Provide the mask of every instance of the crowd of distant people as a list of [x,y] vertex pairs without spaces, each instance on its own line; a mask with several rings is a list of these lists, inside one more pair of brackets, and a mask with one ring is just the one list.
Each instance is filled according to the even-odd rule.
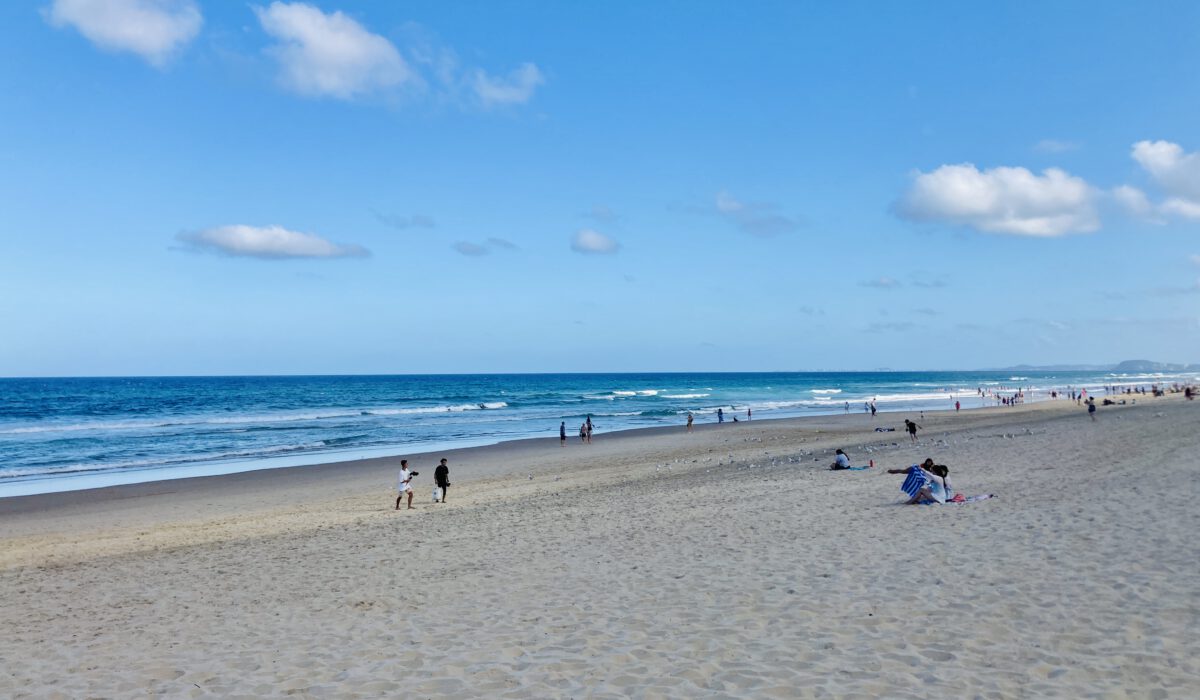
[[[909,503],[932,502],[945,502],[953,498],[954,494],[949,482],[949,469],[944,465],[936,465],[930,457],[924,463],[899,470],[891,469],[888,473],[903,473],[922,484],[911,495]],[[1118,397],[1163,396],[1167,393],[1182,393],[1187,400],[1194,400],[1200,390],[1190,385],[1175,383],[1169,386],[1152,383],[1149,388],[1143,385],[1105,385],[1103,405],[1124,405],[1127,401]],[[1049,390],[1049,398],[1056,400],[1064,398],[1086,407],[1091,420],[1095,422],[1097,409],[1096,397],[1089,394],[1087,388],[1068,388]],[[1026,395],[1025,389],[986,389],[980,387],[975,391],[978,397],[985,400],[992,399],[999,405],[1016,405],[1024,402]],[[419,473],[408,468],[408,459],[401,461],[398,495],[395,506],[398,510],[407,497],[407,508],[412,508],[413,494],[412,481]],[[447,460],[443,457],[435,468],[434,479],[434,503],[445,503],[450,484]],[[831,470],[866,469],[875,465],[852,467],[849,458],[842,449],[836,449],[834,462],[829,465]],[[578,436],[582,444],[591,444],[595,426],[589,413],[579,427]],[[918,444],[917,435],[920,425],[906,417],[903,422],[912,443]],[[878,411],[875,400],[863,402],[863,411],[874,418]],[[560,445],[566,447],[568,437],[565,420],[560,422],[559,431]],[[686,432],[694,432],[695,413],[688,411],[686,415]],[[715,415],[717,424],[724,424],[726,413],[723,406],[716,409]],[[731,421],[738,422],[736,406],[730,406]],[[961,410],[961,401],[952,395],[955,412]],[[752,420],[752,408],[746,407],[746,420]],[[843,406],[845,414],[850,412],[850,404],[847,400]],[[876,428],[876,430],[894,431],[894,428]]]

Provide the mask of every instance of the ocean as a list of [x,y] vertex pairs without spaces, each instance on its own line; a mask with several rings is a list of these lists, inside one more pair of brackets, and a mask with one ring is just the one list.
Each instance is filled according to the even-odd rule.
[[0,497],[438,450],[533,437],[556,437],[562,420],[573,439],[589,414],[598,434],[622,429],[683,424],[687,411],[694,412],[698,423],[715,422],[718,408],[745,421],[748,408],[756,419],[842,413],[864,413],[864,402],[874,400],[881,412],[951,409],[956,399],[966,408],[996,405],[978,392],[1010,394],[1023,387],[1029,400],[1047,400],[1051,388],[1085,387],[1095,394],[1102,386],[1196,381],[1196,375],[1121,375],[1099,372],[888,372],[884,373],[684,373],[598,374],[76,378],[0,379]]

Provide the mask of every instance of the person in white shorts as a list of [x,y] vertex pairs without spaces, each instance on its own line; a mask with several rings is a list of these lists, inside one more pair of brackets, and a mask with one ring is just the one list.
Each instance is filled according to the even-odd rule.
[[400,510],[400,504],[406,492],[407,494],[408,508],[413,509],[412,501],[413,497],[413,490],[411,484],[412,479],[415,474],[409,470],[407,460],[401,460],[401,470],[399,476],[399,494],[396,500],[395,508]]

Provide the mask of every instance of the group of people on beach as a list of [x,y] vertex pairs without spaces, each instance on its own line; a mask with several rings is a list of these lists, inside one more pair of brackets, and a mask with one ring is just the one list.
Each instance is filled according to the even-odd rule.
[[[414,509],[412,480],[420,474],[416,470],[409,470],[408,459],[402,459],[399,477],[399,494],[396,499],[395,509],[399,510],[403,500],[407,494],[407,509]],[[445,503],[449,486],[450,487],[448,462],[447,458],[441,458],[439,463],[434,472],[435,487],[434,492],[434,503]]]
[[[588,414],[584,423],[582,423],[579,429],[579,436],[582,444],[590,444],[592,440],[592,435],[594,427],[592,421],[591,415]],[[565,421],[561,421],[559,431],[560,445],[565,447],[567,440],[567,431]]]
[[[903,474],[907,476],[901,488],[909,497],[907,504],[921,504],[955,502],[961,501],[963,497],[957,497],[951,483],[947,465],[935,464],[933,458],[927,458],[923,463],[900,469],[887,469],[888,474]],[[828,468],[832,470],[863,470],[872,468],[874,464],[873,459],[869,466],[856,467],[851,465],[848,455],[840,448],[835,451],[835,458]]]
[[900,469],[888,469],[887,474],[905,474],[906,478],[900,489],[910,496],[906,504],[920,504],[953,502],[956,495],[950,482],[948,466],[935,464],[933,458],[927,458],[922,464]]
[[[692,411],[688,411],[686,415],[686,432],[690,433],[693,432],[695,417]],[[725,422],[725,412],[723,407],[718,407],[716,412],[717,422],[720,424]],[[752,408],[747,406],[746,413],[746,417],[747,421],[752,420]],[[732,415],[732,422],[740,422],[736,415]],[[734,406],[731,406],[731,411],[737,410]]]

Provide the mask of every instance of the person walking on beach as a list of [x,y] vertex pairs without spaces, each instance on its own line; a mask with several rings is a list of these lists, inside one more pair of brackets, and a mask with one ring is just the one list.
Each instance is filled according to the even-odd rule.
[[687,415],[686,431],[689,433],[693,432],[693,426],[694,418],[693,414],[689,411]]
[[412,478],[417,474],[409,470],[407,460],[401,460],[401,470],[399,476],[399,494],[396,500],[395,509],[400,509],[400,503],[407,492],[407,505],[408,509],[415,509],[412,504],[413,496],[413,490],[411,484]]
[[848,414],[850,409],[850,406],[848,401],[846,402],[845,403],[845,413]]
[[1088,413],[1090,417],[1092,422],[1096,422],[1096,413],[1097,409],[1095,403],[1094,398],[1089,398],[1086,402],[1088,406]]
[[718,422],[719,423],[723,423],[724,421],[724,416],[723,409],[719,407],[717,412]]
[[567,438],[565,424],[565,420],[560,423],[560,446],[565,447]]
[[587,424],[582,422],[579,431],[579,436],[582,444],[587,442]]
[[585,425],[586,425],[586,441],[589,445],[592,441],[593,425],[590,414],[587,417]]
[[907,430],[910,436],[911,441],[915,444],[917,431],[920,426],[914,422],[913,422],[905,418],[904,422]]
[[876,415],[877,409],[876,405],[874,401],[869,403],[870,412],[873,419]]
[[747,410],[747,421],[751,420],[752,415],[752,411],[750,407],[748,407]]
[[[434,473],[435,486],[441,490],[440,503],[446,503],[447,491],[450,485],[449,478],[449,470],[446,458],[442,458]],[[565,431],[563,436],[565,441]]]
[[955,407],[956,413],[960,410],[961,406],[960,402],[956,400],[955,403]]

